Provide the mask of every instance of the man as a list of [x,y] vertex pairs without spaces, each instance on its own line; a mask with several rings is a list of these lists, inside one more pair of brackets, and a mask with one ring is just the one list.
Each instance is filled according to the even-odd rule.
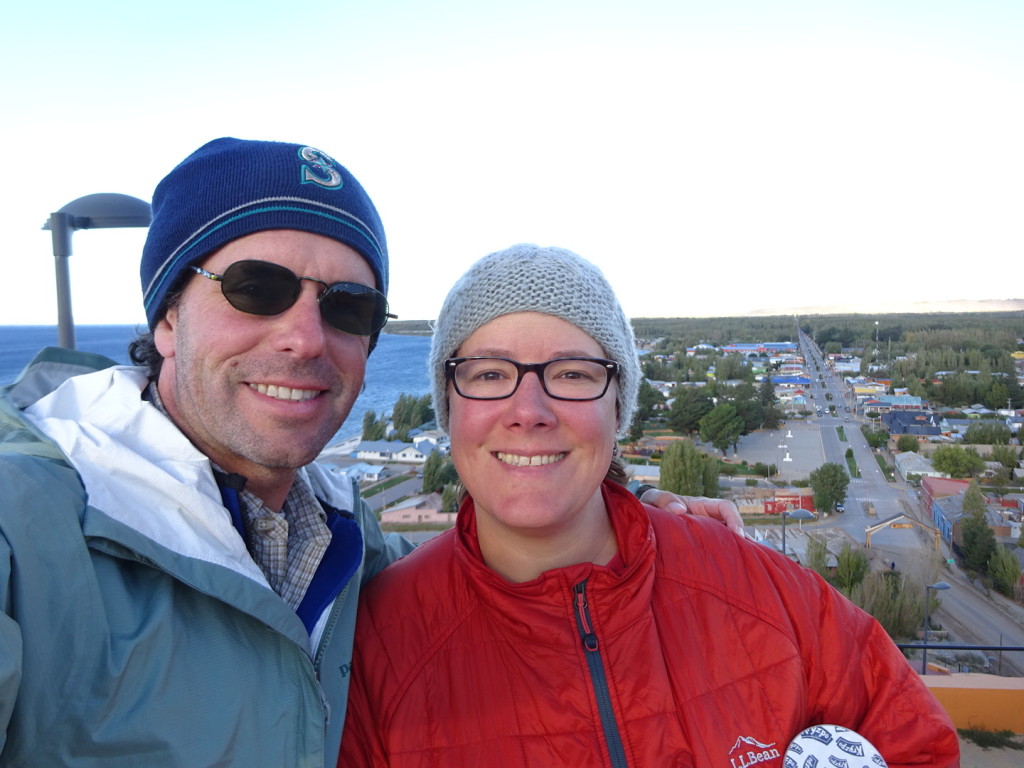
[[135,346],[150,369],[116,367],[69,379],[52,393],[55,362],[65,364],[64,376],[97,364],[83,356],[52,351],[30,367],[3,404],[4,443],[18,451],[0,460],[0,486],[6,490],[0,542],[0,721],[5,724],[0,763],[64,765],[334,765],[344,716],[352,631],[359,586],[411,546],[397,536],[386,539],[349,486],[340,487],[310,463],[341,425],[362,385],[365,360],[387,316],[388,262],[383,228],[373,204],[355,178],[324,153],[300,145],[220,139],[205,145],[172,171],[157,187],[141,271],[151,339]]
[[0,670],[0,765],[139,766],[334,766],[345,713],[359,588],[412,545],[396,535],[386,537],[353,486],[339,484],[312,461],[341,425],[362,385],[366,361],[387,318],[388,260],[383,226],[369,197],[348,171],[324,153],[301,145],[223,138],[202,146],[157,186],[140,272],[150,333],[133,343],[132,357],[141,367],[114,366],[99,356],[50,349],[40,354],[0,401]]

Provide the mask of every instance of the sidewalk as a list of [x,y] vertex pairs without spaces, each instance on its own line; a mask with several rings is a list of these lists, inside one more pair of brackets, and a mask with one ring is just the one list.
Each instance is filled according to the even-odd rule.
[[[1020,768],[1024,763],[1024,750],[1004,749],[984,749],[971,741],[961,738],[961,768]],[[1018,739],[1024,739],[1024,737],[1018,736]]]

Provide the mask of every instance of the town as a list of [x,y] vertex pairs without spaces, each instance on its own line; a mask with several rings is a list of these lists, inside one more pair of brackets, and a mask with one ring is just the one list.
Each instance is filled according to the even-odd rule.
[[[644,339],[641,350],[646,374],[641,419],[621,448],[632,483],[665,487],[665,457],[678,448],[695,451],[714,467],[714,490],[703,494],[686,487],[668,490],[733,499],[743,517],[750,537],[819,572],[870,609],[897,610],[868,601],[873,582],[902,585],[904,605],[898,621],[878,617],[955,717],[959,705],[976,717],[979,704],[954,682],[968,676],[968,693],[985,677],[1016,683],[1016,702],[1024,698],[1024,612],[1021,608],[1023,549],[1021,545],[1023,501],[1020,441],[1024,407],[998,407],[991,399],[955,407],[923,397],[920,386],[901,386],[890,374],[892,365],[871,372],[870,349],[820,344],[802,330],[793,341],[687,345],[677,353],[666,352],[661,338]],[[382,524],[421,541],[454,524],[456,504],[446,438],[428,422],[404,431],[403,439],[353,440],[326,449],[321,461],[360,480],[368,501],[379,513]],[[1003,726],[1015,732],[1024,731],[1024,708],[1002,706],[984,716],[988,727]],[[1024,378],[1024,352],[1012,350],[1013,378],[997,396],[1012,403]],[[829,465],[843,469],[840,491],[817,488],[810,478]],[[733,431],[722,435],[709,428],[711,412],[725,405],[733,411]],[[937,371],[929,386],[940,391],[943,378],[980,377],[979,370]],[[985,687],[979,699],[992,704],[996,697]],[[753,429],[751,412],[755,401],[761,404]],[[398,436],[389,423],[383,434]],[[659,373],[685,371],[670,378]]]

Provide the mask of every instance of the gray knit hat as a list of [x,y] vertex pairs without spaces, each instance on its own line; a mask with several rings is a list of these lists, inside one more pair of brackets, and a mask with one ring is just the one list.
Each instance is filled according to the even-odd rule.
[[519,312],[538,312],[561,318],[583,330],[601,346],[606,356],[619,364],[617,404],[618,408],[617,434],[623,436],[631,424],[636,404],[641,374],[632,327],[607,280],[596,266],[567,249],[521,244],[489,255],[476,262],[458,281],[449,292],[435,326],[429,362],[434,407],[439,427],[447,432],[449,428],[449,413],[444,360],[452,356],[473,332],[496,317]]

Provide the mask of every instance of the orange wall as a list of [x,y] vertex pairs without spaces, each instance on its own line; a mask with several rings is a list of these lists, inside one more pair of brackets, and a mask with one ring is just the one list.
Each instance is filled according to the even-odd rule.
[[923,680],[948,713],[957,728],[974,728],[992,731],[1009,730],[1017,734],[1024,733],[1024,679],[981,674],[953,674],[949,675],[926,675]]

